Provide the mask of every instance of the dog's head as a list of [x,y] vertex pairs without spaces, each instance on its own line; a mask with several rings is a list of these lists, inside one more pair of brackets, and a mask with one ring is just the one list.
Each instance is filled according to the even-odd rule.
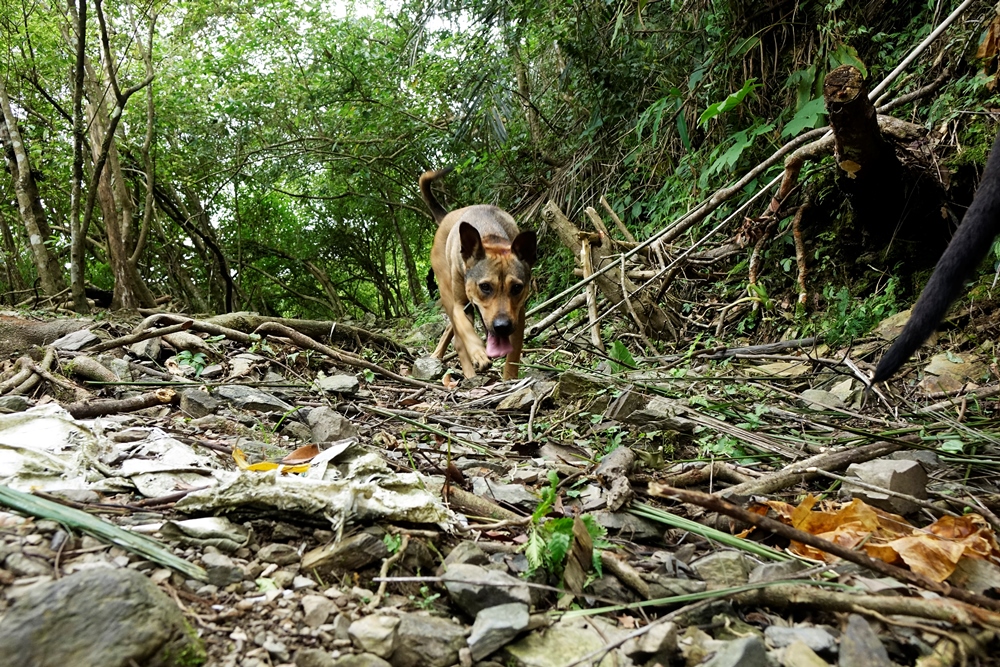
[[459,228],[462,258],[465,263],[465,285],[467,297],[479,310],[487,331],[486,353],[492,358],[506,356],[512,349],[510,337],[515,331],[519,315],[526,301],[532,268],[537,259],[537,240],[535,231],[522,231],[512,241],[492,236],[481,237],[475,226],[463,221]]

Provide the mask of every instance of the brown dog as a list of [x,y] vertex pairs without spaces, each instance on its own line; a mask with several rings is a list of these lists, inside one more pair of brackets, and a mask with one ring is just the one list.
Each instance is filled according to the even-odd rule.
[[[490,367],[493,358],[506,356],[503,374],[504,380],[517,379],[525,325],[525,308],[532,267],[536,261],[537,243],[535,231],[520,232],[511,215],[493,205],[475,205],[449,212],[435,199],[430,184],[451,170],[425,172],[419,179],[421,193],[438,226],[431,252],[431,263],[440,290],[442,306],[451,323],[450,330],[445,332],[433,355],[442,358],[453,331],[455,348],[467,379]],[[486,346],[476,334],[472,319],[465,314],[465,306],[471,302],[478,308],[487,332]]]

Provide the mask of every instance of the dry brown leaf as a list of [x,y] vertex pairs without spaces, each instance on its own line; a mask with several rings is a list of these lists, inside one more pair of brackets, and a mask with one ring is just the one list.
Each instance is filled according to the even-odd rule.
[[282,464],[297,464],[306,463],[310,461],[318,455],[320,450],[317,444],[310,444],[299,447],[280,460]]
[[563,586],[577,595],[582,594],[588,575],[593,563],[593,546],[591,537],[583,520],[576,516],[573,525],[573,539],[571,547],[567,555],[567,560],[563,575]]

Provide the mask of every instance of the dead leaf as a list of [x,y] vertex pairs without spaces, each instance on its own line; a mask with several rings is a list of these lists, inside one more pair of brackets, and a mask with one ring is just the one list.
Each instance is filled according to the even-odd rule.
[[288,464],[296,464],[305,463],[310,461],[319,454],[319,448],[317,444],[309,444],[300,447],[281,459],[281,463]]
[[563,586],[577,595],[581,594],[586,583],[588,574],[593,564],[593,546],[591,537],[583,520],[576,516],[573,525],[573,541],[567,556],[567,561],[563,575]]

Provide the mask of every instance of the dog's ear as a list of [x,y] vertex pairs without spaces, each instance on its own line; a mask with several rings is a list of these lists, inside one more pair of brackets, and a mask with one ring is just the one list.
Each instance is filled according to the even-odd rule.
[[460,223],[459,230],[461,245],[461,253],[463,260],[468,261],[472,259],[477,261],[485,258],[485,253],[479,231],[471,224],[464,221]]
[[511,245],[511,250],[513,254],[530,267],[533,267],[537,259],[537,236],[535,231],[525,231],[518,234]]

